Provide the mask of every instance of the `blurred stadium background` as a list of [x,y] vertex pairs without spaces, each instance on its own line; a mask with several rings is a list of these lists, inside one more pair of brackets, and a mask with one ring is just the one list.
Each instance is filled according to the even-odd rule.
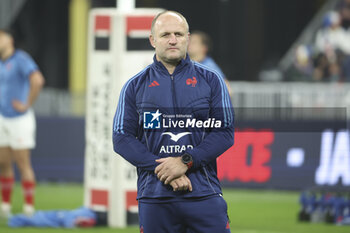
[[[212,37],[214,48],[211,55],[222,68],[230,83],[233,104],[236,112],[236,144],[218,160],[218,174],[223,184],[225,198],[228,202],[232,232],[251,233],[258,232],[269,233],[300,232],[349,232],[349,227],[340,227],[321,222],[317,224],[301,223],[296,220],[301,207],[299,197],[302,191],[311,191],[318,195],[330,192],[350,197],[350,150],[348,120],[348,107],[350,103],[350,58],[350,2],[346,0],[299,0],[289,1],[267,0],[204,0],[198,1],[136,0],[136,8],[161,8],[179,11],[188,19],[191,29],[206,31]],[[88,13],[90,9],[104,7],[117,7],[116,0],[0,0],[0,28],[9,27],[15,32],[16,46],[30,53],[38,64],[46,79],[46,85],[34,107],[37,115],[37,147],[33,152],[32,160],[38,181],[38,188],[36,192],[36,208],[44,210],[65,208],[70,209],[77,208],[83,204],[86,90]],[[38,229],[9,229],[3,220],[0,224],[0,232],[38,232]],[[124,229],[116,230],[98,227],[99,232],[139,232],[135,226]],[[14,198],[14,212],[20,211],[22,197],[17,187]],[[343,40],[333,35],[341,30]],[[59,232],[59,230],[42,229],[43,232]]]

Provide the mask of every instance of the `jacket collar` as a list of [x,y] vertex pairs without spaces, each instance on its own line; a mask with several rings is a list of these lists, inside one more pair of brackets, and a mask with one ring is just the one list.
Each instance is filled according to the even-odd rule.
[[[174,71],[173,75],[181,71],[182,69],[192,63],[191,62],[191,61],[188,54],[186,52],[186,57],[180,61],[178,65],[176,67]],[[158,70],[162,72],[168,74],[166,75],[170,75],[168,71],[164,65],[159,61],[156,59],[156,55],[154,55],[153,59],[154,63],[152,65]]]

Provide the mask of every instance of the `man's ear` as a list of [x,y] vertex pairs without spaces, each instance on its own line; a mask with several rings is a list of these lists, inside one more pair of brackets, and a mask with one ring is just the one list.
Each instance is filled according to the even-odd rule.
[[150,45],[151,44],[154,49],[155,47],[154,38],[152,34],[149,36]]

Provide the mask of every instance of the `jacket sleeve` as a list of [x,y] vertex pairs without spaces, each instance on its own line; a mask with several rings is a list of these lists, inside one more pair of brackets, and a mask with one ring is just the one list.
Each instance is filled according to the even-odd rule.
[[146,170],[153,171],[158,164],[154,161],[160,158],[148,151],[147,147],[137,139],[137,134],[139,126],[139,117],[136,106],[135,95],[133,85],[130,79],[124,86],[120,94],[118,105],[114,118],[113,129],[113,145],[114,151],[120,155],[129,162],[135,166],[142,169]]
[[212,162],[234,144],[234,113],[233,109],[227,89],[226,85],[222,77],[219,76],[212,73],[213,77],[210,77],[208,83],[210,85],[211,89],[210,112],[209,117],[214,118],[221,121],[221,128],[214,128],[207,132],[206,136],[202,142],[197,146],[192,149],[185,151],[192,156],[193,160],[193,169],[195,169],[206,165]]

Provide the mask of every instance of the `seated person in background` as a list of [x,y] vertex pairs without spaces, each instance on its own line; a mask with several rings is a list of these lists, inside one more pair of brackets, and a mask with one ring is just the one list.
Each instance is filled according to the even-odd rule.
[[313,77],[315,81],[330,81],[335,82],[344,80],[344,72],[342,71],[342,67],[346,58],[350,53],[350,39],[343,27],[341,27],[341,18],[338,12],[334,11],[329,11],[325,16],[323,22],[322,28],[319,29],[316,35],[315,46],[316,50],[318,53],[315,62],[315,69]]
[[230,95],[231,95],[231,91],[229,83],[226,78],[224,74],[220,68],[215,62],[208,54],[210,51],[212,46],[211,44],[211,40],[209,36],[209,35],[204,32],[200,31],[193,31],[190,35],[190,41],[188,49],[188,53],[191,59],[204,65],[218,72],[221,77],[224,78],[226,85]]
[[314,65],[313,78],[314,81],[325,82],[334,82],[339,81],[340,76],[340,68],[337,62],[330,62],[330,61],[327,56],[323,53],[319,53],[316,57],[314,61]]
[[[350,44],[350,0],[344,0],[340,2],[338,9],[339,12],[341,17],[341,25],[344,30],[345,30],[347,38],[348,43]],[[350,82],[350,54],[348,54],[348,55],[344,57],[344,62],[343,60],[342,66],[343,80],[346,82]]]
[[349,38],[346,32],[342,26],[341,28],[341,18],[338,12],[332,11],[328,12],[324,18],[322,28],[319,29],[316,35],[316,39],[315,43],[316,49],[320,52],[327,54],[333,51],[340,51],[345,54],[350,54],[350,45]]
[[337,8],[340,14],[341,18],[341,26],[348,32],[346,33],[350,33],[350,0],[344,0],[340,2]]
[[285,74],[285,81],[312,81],[313,71],[314,69],[313,65],[312,52],[311,47],[306,45],[298,45],[296,49],[295,49],[293,65],[289,67]]

